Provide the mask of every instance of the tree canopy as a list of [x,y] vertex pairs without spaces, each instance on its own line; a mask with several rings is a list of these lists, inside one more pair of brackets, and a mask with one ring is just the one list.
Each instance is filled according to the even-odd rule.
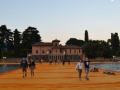
[[84,44],[83,49],[87,57],[91,58],[102,57],[107,58],[111,58],[112,56],[112,51],[107,42],[103,41],[95,40],[90,40],[90,41]]
[[21,35],[19,31],[16,29],[15,28],[14,35],[14,56],[16,57],[20,57],[20,52],[21,48],[20,43],[20,35]]
[[[0,28],[0,58],[4,57],[2,56],[13,57],[26,57],[27,53],[30,53],[32,49],[32,47],[31,45],[35,43],[43,41],[41,39],[41,37],[39,31],[36,27],[32,27],[30,26],[26,29],[21,32],[20,31],[16,29],[12,32],[11,29],[7,29],[6,25],[1,25]],[[86,29],[85,32],[84,40],[74,38],[70,38],[70,39],[66,41],[66,45],[75,45],[83,48],[83,52],[86,53],[84,54],[90,58],[102,57],[107,58],[111,58],[113,56],[120,56],[120,42],[119,38],[118,33],[111,33],[111,38],[106,41],[108,42],[101,40],[89,40],[88,32]]]
[[83,40],[79,40],[75,38],[70,38],[66,43],[66,45],[74,45],[82,47],[84,45],[84,41]]
[[12,32],[10,29],[7,29],[6,25],[2,25],[0,28],[0,58],[4,57],[2,56],[15,57],[26,57],[27,53],[30,52],[31,52],[32,47],[31,45],[38,42],[41,42],[41,37],[38,30],[36,29],[38,28],[33,27],[29,27],[22,32],[22,34],[20,34],[20,33],[16,28],[15,31]]
[[118,33],[113,34],[115,33],[111,33],[111,43],[113,55],[117,55],[119,48],[119,38]]

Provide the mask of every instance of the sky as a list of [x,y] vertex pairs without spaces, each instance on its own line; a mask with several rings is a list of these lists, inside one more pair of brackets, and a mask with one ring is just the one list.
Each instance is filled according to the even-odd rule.
[[59,39],[61,41],[60,43],[64,45],[68,39],[72,38],[76,38],[82,40],[84,40],[85,29],[86,30],[88,31],[89,39],[96,40],[103,40],[107,41],[107,39],[111,38],[111,33],[113,33],[117,32],[119,36],[120,32],[120,0],[0,0],[0,26],[2,25],[6,25],[9,30],[10,28],[12,32],[16,29],[17,29],[21,32],[23,32],[26,28],[30,26],[35,27],[39,30],[43,42],[50,42],[55,39]]

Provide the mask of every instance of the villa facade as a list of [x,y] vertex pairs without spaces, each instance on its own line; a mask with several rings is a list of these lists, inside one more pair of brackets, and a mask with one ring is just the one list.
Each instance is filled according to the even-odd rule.
[[60,40],[56,40],[58,39],[54,40],[51,42],[39,42],[32,45],[32,55],[31,55],[34,60],[41,60],[41,59],[45,61],[47,61],[51,59],[52,60],[71,60],[75,61],[80,59],[84,59],[85,57],[85,56],[82,51],[82,47],[80,47],[72,45],[66,45],[64,46],[58,43],[60,43]]

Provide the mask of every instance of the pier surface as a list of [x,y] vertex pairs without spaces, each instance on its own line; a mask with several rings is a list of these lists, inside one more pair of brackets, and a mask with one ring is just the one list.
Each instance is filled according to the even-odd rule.
[[0,90],[120,90],[120,73],[117,73],[116,71],[116,75],[111,75],[103,74],[103,70],[99,69],[99,72],[90,72],[89,75],[89,79],[91,80],[87,81],[85,78],[85,71],[83,70],[82,74],[82,78],[81,82],[78,78],[78,74],[77,70],[75,70],[76,63],[71,63],[69,66],[68,63],[65,63],[64,67],[61,62],[58,66],[58,64],[55,65],[54,63],[51,65],[48,64],[50,63],[43,63],[42,65],[38,63],[37,62],[35,72],[35,76],[33,77],[30,76],[30,71],[28,67],[27,72],[27,77],[23,78],[22,75],[22,70],[20,69],[15,70],[8,72],[0,74]]

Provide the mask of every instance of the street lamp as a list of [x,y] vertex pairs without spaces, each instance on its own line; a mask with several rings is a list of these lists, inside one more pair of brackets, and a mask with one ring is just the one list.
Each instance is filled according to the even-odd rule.
[[47,51],[47,55],[48,57],[47,58],[49,62],[49,51]]
[[115,57],[117,56],[113,56],[113,61],[115,61]]
[[29,52],[28,57],[28,61],[30,61],[31,54]]
[[63,53],[64,58],[65,60],[65,50]]
[[116,56],[113,56],[113,60],[115,57]]
[[7,57],[3,57],[3,63],[4,61],[6,58]]

